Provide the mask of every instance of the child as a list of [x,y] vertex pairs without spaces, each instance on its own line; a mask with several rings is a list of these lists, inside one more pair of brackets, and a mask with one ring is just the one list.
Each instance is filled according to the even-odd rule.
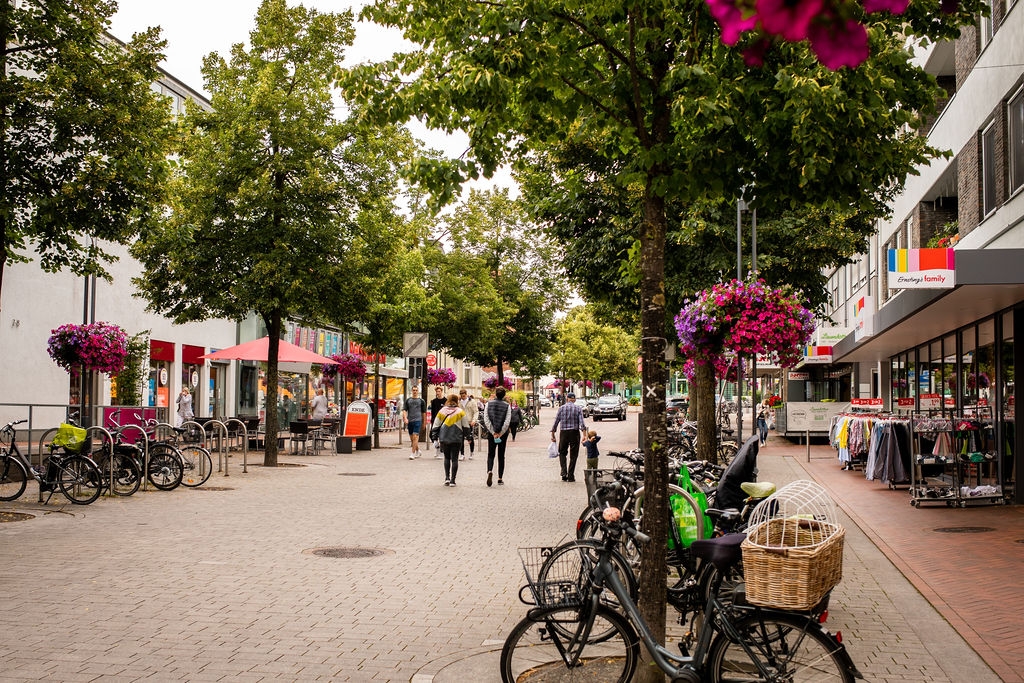
[[583,444],[586,450],[586,465],[587,469],[598,469],[598,463],[599,453],[597,445],[601,438],[592,428],[587,433],[587,437],[583,440]]

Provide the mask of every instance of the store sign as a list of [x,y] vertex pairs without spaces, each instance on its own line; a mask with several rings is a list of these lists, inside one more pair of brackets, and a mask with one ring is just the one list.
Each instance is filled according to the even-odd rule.
[[818,346],[812,345],[804,347],[804,353],[803,364],[830,364],[832,361],[832,346]]
[[874,334],[874,310],[873,297],[869,296],[862,296],[856,302],[854,308],[854,337],[855,341],[859,341]]
[[955,398],[951,397],[944,398],[944,406],[950,408],[956,408],[956,402]]
[[850,331],[848,327],[830,326],[826,326],[822,325],[817,328],[815,332],[815,339],[818,345],[825,346],[831,346],[839,343],[848,335]]
[[953,288],[955,284],[955,250],[951,248],[940,248],[936,249],[888,249],[888,287],[892,289],[909,288],[936,289],[941,288]]
[[897,404],[898,410],[909,411],[914,410],[915,400],[913,397],[907,397],[903,398],[897,398]]
[[808,372],[790,371],[787,376],[789,381],[806,381],[810,379],[810,373]]
[[851,398],[851,406],[861,408],[880,409],[884,407],[884,399],[880,398]]
[[941,405],[940,401],[941,397],[936,393],[920,394],[920,406],[921,410],[936,410],[940,409]]

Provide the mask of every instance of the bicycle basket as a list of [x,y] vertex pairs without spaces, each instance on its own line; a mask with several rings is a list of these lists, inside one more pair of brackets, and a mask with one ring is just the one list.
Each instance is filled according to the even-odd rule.
[[[549,547],[518,548],[533,601],[538,606],[581,606],[589,591],[592,562],[584,551],[553,554],[555,548]],[[519,598],[528,603],[522,596],[522,589]]]
[[626,491],[621,487],[610,488],[606,486],[616,481],[615,475],[618,470],[612,469],[587,469],[583,471],[586,486],[588,505],[596,492],[600,501],[604,505],[621,508],[625,501]]
[[87,430],[68,423],[63,423],[58,426],[55,436],[50,443],[55,446],[64,448],[67,452],[77,453],[81,452],[86,444],[87,436]]

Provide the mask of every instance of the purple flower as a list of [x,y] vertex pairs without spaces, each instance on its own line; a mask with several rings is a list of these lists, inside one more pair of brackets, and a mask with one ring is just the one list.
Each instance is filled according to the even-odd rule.
[[871,13],[885,11],[898,15],[903,13],[909,5],[909,0],[864,0],[863,5],[865,13]]
[[808,35],[811,48],[822,64],[831,70],[835,71],[844,66],[855,68],[865,61],[869,55],[868,38],[866,28],[856,20],[834,20],[812,24]]

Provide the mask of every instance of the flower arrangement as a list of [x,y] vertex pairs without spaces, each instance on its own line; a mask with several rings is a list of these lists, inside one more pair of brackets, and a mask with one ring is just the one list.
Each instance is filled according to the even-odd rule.
[[779,395],[773,394],[767,400],[768,406],[773,408],[778,406],[782,404],[782,400]]
[[357,383],[362,381],[366,374],[366,368],[364,362],[357,355],[350,353],[336,354],[329,357],[336,363],[332,364],[324,364],[321,369],[322,375],[325,382],[333,382],[336,376],[340,375],[343,379]]
[[713,363],[716,368],[716,375],[722,377],[729,368],[723,357],[728,352],[750,355],[775,353],[782,367],[792,366],[802,359],[802,349],[809,341],[814,330],[813,315],[799,300],[789,287],[771,288],[762,280],[747,282],[735,280],[701,291],[693,301],[689,300],[674,320],[680,343],[680,353],[696,364]]
[[976,375],[972,373],[968,374],[966,380],[966,384],[969,389],[979,388],[984,389],[989,388],[991,384],[989,376],[985,372],[981,372]]
[[949,248],[955,246],[960,240],[958,221],[953,221],[942,226],[926,243],[926,248]]
[[[807,40],[818,61],[831,70],[837,70],[844,66],[855,68],[865,61],[869,54],[868,34],[865,25],[851,16],[859,3],[864,14],[884,12],[900,16],[909,6],[909,0],[861,0],[857,2],[842,0],[706,0],[712,17],[720,24],[722,43],[731,46],[736,45],[746,33],[754,38],[743,51],[744,61],[750,66],[762,66],[767,51],[775,41],[800,42]],[[943,11],[949,3],[955,8],[956,0],[943,0]]]
[[607,391],[611,391],[614,387],[614,382],[610,380],[605,380],[601,383],[603,388]]
[[442,368],[438,369],[427,369],[427,384],[451,387],[455,384],[457,379],[454,371],[450,368]]
[[123,369],[128,352],[128,339],[123,329],[114,324],[102,322],[87,324],[65,324],[51,331],[51,335],[48,340],[48,354],[61,367],[75,375],[82,370],[99,372],[110,375],[115,375]]
[[[483,380],[483,386],[492,389],[496,388],[498,385],[498,380],[497,375],[490,375]],[[507,390],[513,389],[514,383],[511,378],[503,376],[501,385]]]

